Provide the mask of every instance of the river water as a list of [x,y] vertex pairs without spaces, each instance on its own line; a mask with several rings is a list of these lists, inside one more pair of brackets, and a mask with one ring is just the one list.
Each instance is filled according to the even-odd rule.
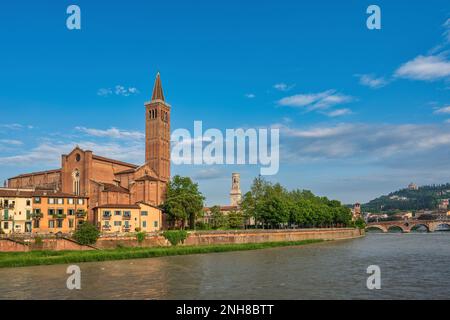
[[[66,286],[66,265],[44,266],[8,269],[0,269],[0,299],[439,299],[450,299],[450,232],[439,233],[383,234],[368,234],[366,238],[315,244],[305,246],[268,249],[256,251],[248,251],[121,261],[86,263],[78,264],[81,269],[81,290],[69,291]],[[382,290],[368,290],[366,284],[369,265],[378,265],[381,269]]]

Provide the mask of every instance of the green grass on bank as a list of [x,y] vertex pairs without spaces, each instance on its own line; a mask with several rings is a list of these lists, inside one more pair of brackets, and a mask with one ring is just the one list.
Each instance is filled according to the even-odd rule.
[[134,259],[181,255],[198,254],[235,251],[254,250],[279,247],[304,245],[322,242],[324,240],[305,240],[301,241],[256,243],[215,245],[194,246],[159,247],[149,248],[120,248],[108,250],[80,251],[47,251],[13,252],[15,253],[6,252],[0,253],[0,268],[62,264],[88,262]]

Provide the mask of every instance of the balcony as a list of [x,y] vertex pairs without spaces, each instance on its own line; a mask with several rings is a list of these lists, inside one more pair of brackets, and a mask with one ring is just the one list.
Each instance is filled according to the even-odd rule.
[[102,226],[102,231],[110,231],[111,230],[111,226]]
[[111,220],[111,216],[102,216],[102,220],[107,220],[107,221]]
[[122,230],[124,232],[128,232],[126,233],[131,232],[131,227],[123,227]]
[[14,217],[12,216],[0,216],[1,220],[4,221],[14,221]]
[[87,213],[83,211],[80,211],[76,213],[76,217],[79,218],[85,218],[87,215]]
[[13,210],[15,208],[15,204],[3,205],[5,204],[0,204],[0,209],[9,209]]
[[32,213],[31,216],[32,219],[39,219],[43,218],[43,213],[39,212],[40,213]]
[[124,214],[123,219],[124,220],[131,220],[131,216],[125,216]]
[[52,218],[56,220],[63,220],[68,216],[64,214],[55,214],[51,216],[53,217]]

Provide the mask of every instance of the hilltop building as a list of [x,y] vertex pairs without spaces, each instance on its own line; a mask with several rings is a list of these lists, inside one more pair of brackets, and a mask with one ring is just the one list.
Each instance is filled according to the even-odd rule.
[[[34,193],[41,189],[61,195],[61,198],[87,198],[87,220],[100,226],[108,226],[102,216],[104,212],[116,213],[121,212],[122,217],[128,219],[128,213],[141,212],[159,215],[157,228],[161,228],[161,211],[157,208],[165,199],[167,184],[170,179],[170,127],[171,107],[165,100],[160,76],[158,72],[155,82],[151,101],[145,103],[145,121],[146,125],[145,138],[145,164],[137,165],[97,155],[92,150],[84,150],[77,146],[68,154],[61,156],[61,168],[53,170],[24,174],[8,179],[8,189],[32,189]],[[138,220],[133,220],[133,227],[139,228],[136,224]],[[139,219],[150,223],[154,223],[145,219]],[[124,222],[123,226],[130,226]],[[128,227],[123,229],[133,229]]]
[[408,186],[408,189],[413,191],[417,191],[419,188],[416,184],[412,183],[411,182]]

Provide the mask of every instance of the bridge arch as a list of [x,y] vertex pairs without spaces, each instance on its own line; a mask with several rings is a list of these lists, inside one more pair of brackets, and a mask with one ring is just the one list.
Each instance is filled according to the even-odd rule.
[[430,226],[428,224],[424,223],[415,223],[410,226],[410,230],[413,231],[414,231],[421,227],[425,227],[426,231],[426,232],[430,232],[433,230],[430,230]]
[[[437,222],[439,223],[435,223],[433,227],[433,231],[450,231],[450,222]],[[444,230],[437,230],[441,228],[442,228],[443,226]]]
[[397,231],[401,231],[403,233],[409,232],[408,228],[402,225],[398,224],[392,224],[394,225],[390,225],[387,229],[387,232],[393,232],[397,230]]
[[365,230],[370,232],[371,230],[373,231],[377,230],[383,232],[383,233],[387,233],[388,231],[386,227],[382,225],[369,225],[365,228],[367,229]]

